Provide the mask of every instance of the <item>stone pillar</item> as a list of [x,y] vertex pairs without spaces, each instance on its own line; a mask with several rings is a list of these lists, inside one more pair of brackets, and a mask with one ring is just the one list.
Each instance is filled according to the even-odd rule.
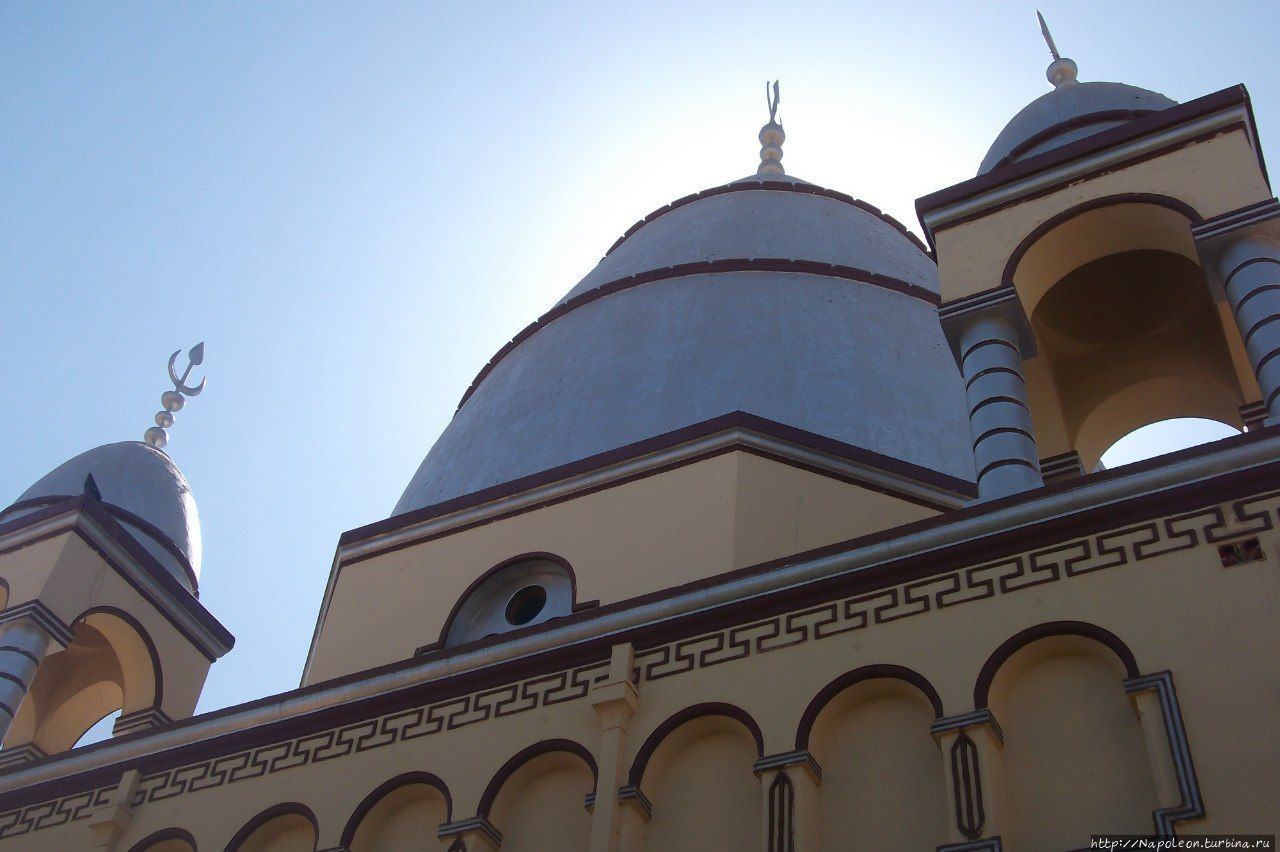
[[1192,231],[1213,296],[1220,301],[1225,298],[1230,306],[1261,393],[1263,406],[1266,410],[1264,425],[1280,424],[1280,202],[1273,198],[1204,221],[1193,227]]
[[591,852],[617,852],[621,849],[624,818],[624,806],[615,794],[624,785],[627,724],[638,706],[638,696],[633,684],[634,648],[628,643],[613,646],[608,679],[592,687],[590,700],[601,721],[602,731],[597,757],[598,779],[592,814]]
[[761,852],[812,852],[822,847],[817,820],[817,795],[821,777],[821,768],[807,751],[796,751],[762,758],[752,767],[760,781],[763,798]]
[[1031,335],[1015,291],[1008,287],[949,303],[940,310],[941,322],[955,353],[966,390],[979,497],[983,502],[1043,486],[1029,407],[1026,382],[1022,370],[1022,356],[1034,354],[1030,347]]
[[13,720],[35,677],[39,664],[49,652],[64,649],[72,637],[71,631],[42,604],[36,601],[11,608],[0,615],[0,729],[0,743],[4,739]]
[[930,729],[942,752],[944,768],[944,783],[948,814],[949,843],[939,847],[939,852],[958,852],[962,850],[999,849],[1007,812],[1004,791],[1003,764],[1003,734],[993,715],[987,709],[937,720]]
[[1280,423],[1280,247],[1270,241],[1247,236],[1230,241],[1219,255],[1217,266],[1223,281],[1225,293],[1231,307],[1262,395],[1262,402],[1268,413],[1263,424],[1268,426]]

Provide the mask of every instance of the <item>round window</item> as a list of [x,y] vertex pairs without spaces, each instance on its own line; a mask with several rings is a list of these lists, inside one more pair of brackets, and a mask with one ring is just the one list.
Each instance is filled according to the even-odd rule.
[[527,624],[539,615],[546,605],[547,597],[546,591],[542,586],[532,585],[521,589],[512,596],[506,608],[505,617],[510,624],[518,626]]

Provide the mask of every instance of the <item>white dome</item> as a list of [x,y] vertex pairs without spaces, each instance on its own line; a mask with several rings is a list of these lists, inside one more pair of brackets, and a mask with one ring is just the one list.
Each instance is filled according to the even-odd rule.
[[35,511],[57,500],[77,496],[84,492],[86,478],[92,474],[104,504],[141,545],[187,588],[194,593],[197,588],[201,555],[200,525],[195,502],[186,479],[167,454],[143,442],[127,441],[100,446],[76,456],[54,469],[25,491],[12,506],[0,513],[0,522],[12,520]]
[[999,167],[1060,147],[1154,112],[1175,106],[1177,102],[1159,93],[1121,83],[1101,82],[1084,82],[1059,86],[1033,101],[1018,113],[1001,132],[982,161],[978,174],[985,174]]
[[396,514],[422,508],[738,411],[835,439],[949,479],[973,482],[973,464],[963,385],[937,320],[937,268],[927,253],[894,222],[867,205],[794,179],[752,178],[682,199],[648,217],[620,241],[591,273],[549,312],[518,335],[485,367],[395,507]]

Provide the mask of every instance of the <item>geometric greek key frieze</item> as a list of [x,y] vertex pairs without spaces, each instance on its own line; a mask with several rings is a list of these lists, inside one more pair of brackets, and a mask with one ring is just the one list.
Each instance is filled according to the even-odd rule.
[[[1272,530],[1276,525],[1280,490],[1231,502],[1077,538],[973,566],[968,566],[637,650],[633,672],[635,682],[654,681],[860,630],[938,610],[1018,592],[1196,547]],[[150,774],[141,778],[131,805],[139,805],[268,775],[585,697],[593,684],[608,679],[608,659],[354,722],[296,738]],[[92,808],[107,802],[114,785],[0,813],[0,840],[86,818]],[[971,830],[982,825],[980,810],[975,812]]]

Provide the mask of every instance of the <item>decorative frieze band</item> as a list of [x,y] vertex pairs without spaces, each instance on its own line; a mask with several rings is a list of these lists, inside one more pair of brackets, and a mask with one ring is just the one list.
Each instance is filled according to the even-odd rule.
[[[662,679],[963,604],[981,601],[1246,535],[1252,535],[1276,528],[1280,491],[1272,492],[1079,537],[973,566],[963,567],[672,641],[636,652],[637,683]],[[215,788],[551,705],[586,698],[593,684],[609,678],[609,659],[438,700],[289,739],[151,773],[141,778],[133,806]],[[81,819],[115,789],[114,784],[0,812],[0,840]],[[995,723],[987,710],[940,719],[932,728],[933,733]],[[643,793],[622,788],[620,800],[634,798],[645,808]],[[1190,814],[1197,808],[1198,792],[1184,800]],[[1192,817],[1171,815],[1170,820]]]

